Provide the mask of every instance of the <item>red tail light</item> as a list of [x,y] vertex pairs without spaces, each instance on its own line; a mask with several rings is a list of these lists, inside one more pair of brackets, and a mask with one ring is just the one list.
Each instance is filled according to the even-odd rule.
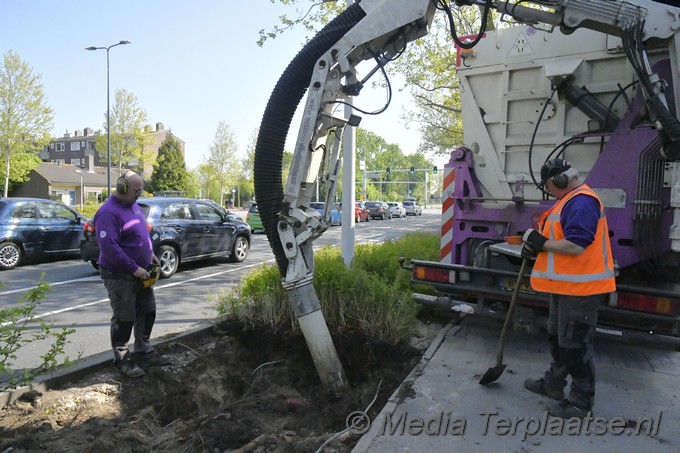
[[95,233],[95,224],[87,220],[83,226],[83,231],[86,233]]
[[152,224],[147,222],[147,230],[150,231],[151,231],[152,227]]
[[444,269],[440,269],[424,267],[414,266],[412,272],[414,279],[428,281],[448,283],[455,283],[455,271],[449,271]]
[[677,315],[680,311],[680,304],[678,300],[668,298],[651,296],[638,294],[622,293],[617,293],[616,306],[619,308],[644,312],[649,313],[655,313],[665,315]]

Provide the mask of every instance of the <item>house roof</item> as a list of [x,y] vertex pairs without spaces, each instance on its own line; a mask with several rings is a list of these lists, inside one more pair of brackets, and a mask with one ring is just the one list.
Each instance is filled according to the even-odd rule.
[[[33,170],[52,184],[80,184],[82,175],[84,184],[88,185],[107,186],[107,167],[95,166],[90,172],[79,166],[67,164],[59,164],[46,162],[42,162]],[[113,185],[119,176],[119,170],[115,167],[111,167],[111,179]],[[127,169],[123,169],[123,174],[126,170]]]

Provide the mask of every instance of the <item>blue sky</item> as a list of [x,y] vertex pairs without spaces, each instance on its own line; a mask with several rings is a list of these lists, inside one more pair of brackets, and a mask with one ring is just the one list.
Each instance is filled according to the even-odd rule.
[[[11,48],[41,76],[48,102],[55,111],[53,135],[58,136],[88,127],[102,130],[106,111],[106,51],[84,51],[89,46],[108,46],[124,39],[133,43],[110,50],[110,85],[112,102],[116,88],[134,92],[141,108],[146,109],[149,125],[161,122],[186,143],[186,160],[188,167],[195,168],[207,154],[219,121],[226,121],[237,136],[240,153],[245,152],[251,133],[258,127],[267,102],[276,82],[288,64],[301,48],[304,38],[302,30],[287,33],[261,48],[256,45],[259,29],[272,29],[282,13],[294,14],[294,10],[266,0],[120,0],[107,2],[72,0],[0,0],[0,52],[3,56]],[[393,80],[393,101],[388,111],[376,117],[364,116],[362,127],[383,136],[388,142],[399,144],[406,155],[416,151],[419,137],[416,129],[407,130],[398,118],[409,98]],[[374,110],[382,106],[386,97],[385,90],[366,87],[354,103],[366,110]],[[292,151],[298,122],[291,125],[287,148]]]

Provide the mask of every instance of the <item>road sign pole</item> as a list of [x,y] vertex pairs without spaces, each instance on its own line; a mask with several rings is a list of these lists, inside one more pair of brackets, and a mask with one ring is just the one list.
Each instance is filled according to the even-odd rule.
[[427,203],[429,192],[428,187],[429,177],[429,172],[426,171],[425,174],[425,180],[424,193],[423,204],[426,209],[427,207]]

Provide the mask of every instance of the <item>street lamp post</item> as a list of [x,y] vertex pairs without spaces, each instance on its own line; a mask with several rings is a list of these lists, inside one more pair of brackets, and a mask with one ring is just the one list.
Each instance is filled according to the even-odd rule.
[[115,44],[105,47],[101,47],[91,46],[84,49],[89,51],[102,50],[106,50],[107,62],[107,188],[108,190],[107,197],[111,197],[111,146],[110,142],[111,138],[110,119],[110,87],[109,54],[110,49],[117,46],[122,45],[130,44],[130,41],[122,40]]

